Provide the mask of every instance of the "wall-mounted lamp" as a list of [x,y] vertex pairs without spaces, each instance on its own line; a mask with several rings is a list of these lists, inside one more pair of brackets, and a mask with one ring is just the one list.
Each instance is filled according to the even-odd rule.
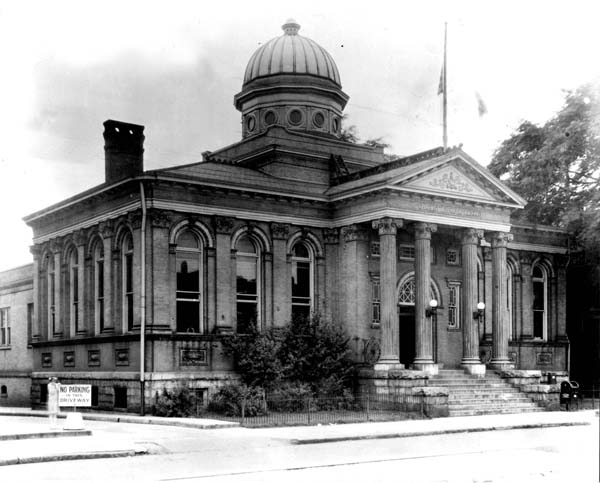
[[437,309],[438,303],[436,299],[432,299],[429,303],[429,307],[428,310],[427,308],[425,313],[426,317],[431,317],[437,314]]
[[485,303],[481,302],[480,301],[477,305],[477,310],[473,312],[473,318],[479,320],[484,314],[485,306],[486,308]]

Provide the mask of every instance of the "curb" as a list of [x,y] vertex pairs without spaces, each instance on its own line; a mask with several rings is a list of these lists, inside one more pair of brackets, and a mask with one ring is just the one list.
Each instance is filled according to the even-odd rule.
[[0,466],[6,466],[24,464],[64,461],[81,460],[107,458],[113,458],[143,455],[149,452],[146,450],[135,450],[130,449],[126,450],[114,450],[91,452],[54,455],[45,455],[25,457],[15,458],[3,460],[0,459]]
[[489,431],[524,429],[546,428],[590,425],[591,422],[579,422],[550,423],[528,424],[520,424],[501,426],[479,427],[459,429],[461,428],[442,430],[419,431],[396,433],[388,433],[364,435],[337,436],[317,438],[291,439],[290,443],[294,445],[298,445],[330,443],[359,440],[388,439],[450,434],[465,433],[473,433]]
[[92,436],[92,430],[64,430],[62,431],[54,431],[31,433],[7,434],[0,434],[0,441],[17,440],[33,439],[50,438],[65,437],[80,436]]

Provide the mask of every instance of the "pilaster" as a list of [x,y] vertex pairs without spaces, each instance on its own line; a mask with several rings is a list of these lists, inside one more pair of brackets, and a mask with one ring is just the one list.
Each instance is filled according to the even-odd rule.
[[337,263],[339,248],[339,229],[325,229],[323,233],[325,245],[325,275],[324,298],[324,315],[326,320],[330,321],[335,320],[339,320],[339,288],[338,263]]
[[520,257],[521,284],[522,296],[522,310],[521,329],[520,338],[523,340],[533,340],[533,294],[532,271],[532,257],[530,253],[526,252],[521,252]]
[[107,332],[107,333],[114,332],[114,322],[115,312],[114,310],[115,302],[114,298],[115,288],[113,281],[113,239],[114,235],[113,224],[110,220],[99,223],[99,235],[102,237],[104,260],[103,266],[104,270],[104,322],[102,326],[98,323],[96,327],[96,334]]
[[233,328],[234,313],[236,309],[235,300],[232,302],[231,298],[235,296],[235,271],[233,271],[234,282],[232,285],[231,235],[233,231],[234,219],[223,217],[214,217],[214,225],[216,236],[216,283],[217,318],[216,323],[216,328],[217,332],[231,332]]
[[85,290],[86,286],[85,273],[85,244],[87,240],[86,233],[82,230],[80,230],[74,234],[73,239],[76,245],[78,261],[77,270],[77,276],[78,280],[77,289],[77,301],[78,299],[76,322],[74,320],[71,329],[71,335],[84,335],[87,333],[87,329],[85,307]]
[[32,341],[39,341],[41,333],[40,328],[40,308],[42,307],[41,298],[41,292],[40,288],[44,285],[41,282],[40,264],[41,260],[42,250],[40,245],[30,245],[30,251],[33,257],[33,318],[31,330]]
[[291,321],[291,284],[288,270],[287,255],[287,243],[290,229],[288,224],[271,223],[270,228],[273,247],[272,256],[273,284],[273,326],[280,328],[284,327]]

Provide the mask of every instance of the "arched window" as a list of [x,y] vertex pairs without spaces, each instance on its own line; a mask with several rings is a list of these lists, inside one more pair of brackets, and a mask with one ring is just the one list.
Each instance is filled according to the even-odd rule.
[[538,264],[533,267],[532,273],[533,295],[533,335],[534,339],[546,340],[547,336],[547,310],[548,306],[547,301],[547,295],[548,279],[546,269],[542,265]]
[[70,250],[69,257],[69,272],[68,270],[69,282],[68,286],[69,292],[69,305],[70,307],[69,316],[71,323],[71,327],[74,327],[76,333],[81,331],[79,316],[79,278],[79,262],[77,249],[74,247]]
[[122,305],[123,326],[127,328],[127,330],[132,330],[134,323],[134,304],[133,281],[133,240],[131,234],[127,233],[122,239],[121,248],[121,266],[122,270],[121,277]]
[[514,272],[513,267],[511,263],[507,263],[506,272],[506,278],[507,308],[506,306],[507,313],[509,332],[509,340],[513,340],[513,334],[514,312],[513,308],[514,300],[514,283],[513,285]]
[[94,283],[94,303],[95,323],[101,333],[105,327],[104,310],[104,260],[104,251],[103,244],[99,239],[94,246],[93,257]]
[[177,274],[176,287],[176,308],[177,332],[197,333],[202,332],[202,292],[202,245],[194,232],[187,230],[180,233],[177,238],[176,259]]
[[8,394],[7,390],[7,386],[3,385],[0,388],[0,397],[3,398],[7,398]]
[[257,329],[260,318],[260,275],[259,266],[260,252],[256,243],[248,235],[243,235],[237,242],[236,248],[237,252],[236,257],[236,286],[237,308],[237,329],[238,333],[249,333],[253,328]]
[[51,253],[48,257],[47,270],[47,303],[49,328],[52,333],[49,335],[53,335],[57,332],[56,319],[56,305],[55,282],[55,268],[54,257]]
[[303,241],[297,241],[292,248],[292,256],[291,260],[292,264],[291,288],[292,296],[292,318],[301,317],[308,317],[313,309],[314,291],[314,287],[313,283],[314,277],[314,272],[313,253],[310,247]]

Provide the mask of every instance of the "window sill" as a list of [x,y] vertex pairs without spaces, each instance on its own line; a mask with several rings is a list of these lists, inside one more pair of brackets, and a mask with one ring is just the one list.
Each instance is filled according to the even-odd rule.
[[375,322],[371,323],[371,329],[379,329],[381,328],[381,324],[380,323],[376,323]]
[[11,346],[9,345],[2,345],[1,347],[0,345],[0,350],[10,350],[11,348]]
[[447,330],[449,332],[461,332],[462,330],[462,328],[460,327],[448,327]]

